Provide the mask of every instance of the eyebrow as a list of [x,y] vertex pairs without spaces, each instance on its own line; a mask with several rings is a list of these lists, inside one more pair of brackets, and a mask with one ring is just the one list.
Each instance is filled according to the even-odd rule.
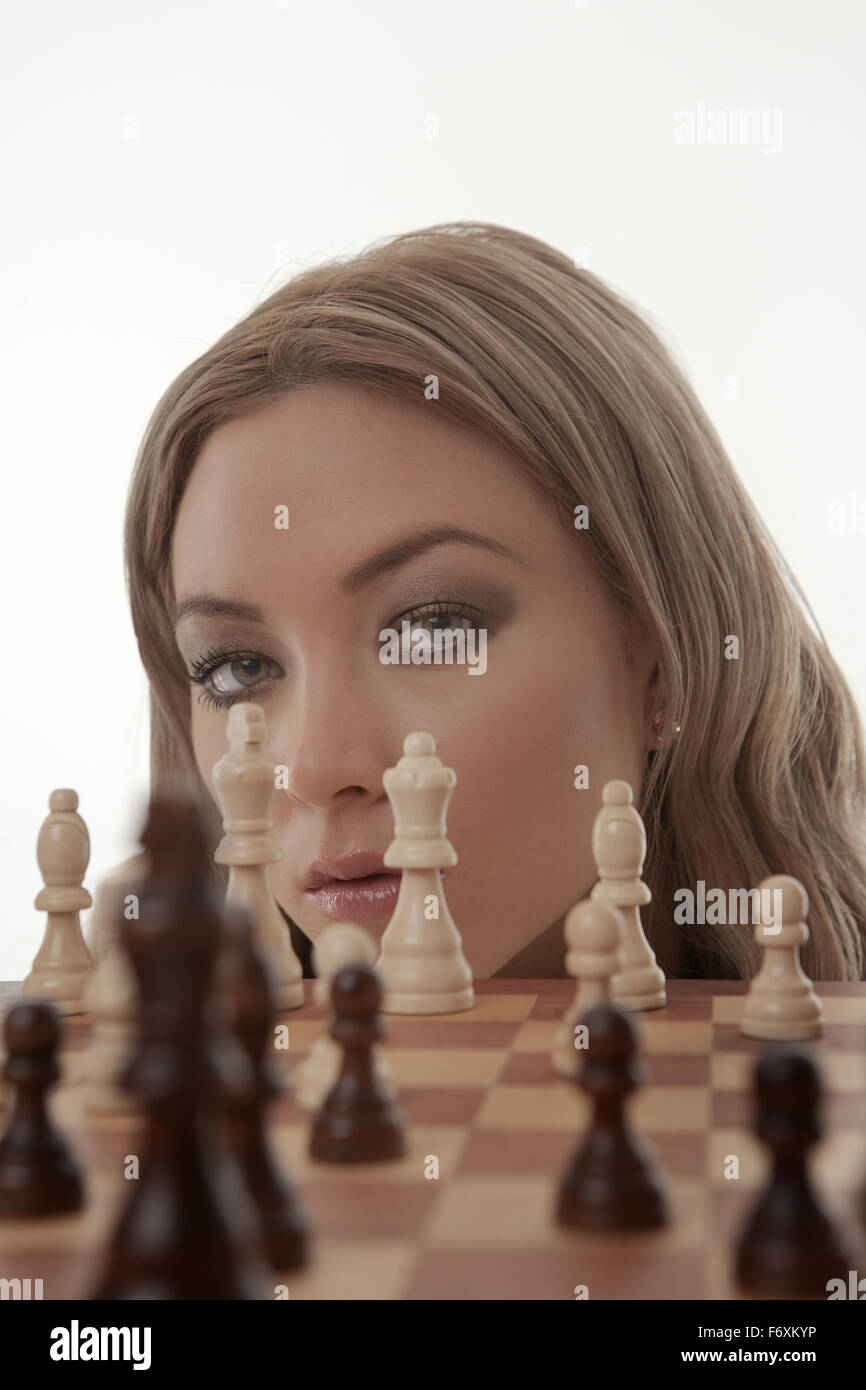
[[354,593],[386,571],[396,568],[437,546],[450,543],[459,543],[479,547],[497,555],[522,564],[523,559],[502,543],[480,533],[456,525],[444,524],[437,527],[420,530],[403,537],[390,546],[351,569],[339,582],[340,589],[346,593]]
[[[353,594],[385,572],[399,567],[426,552],[443,544],[458,543],[477,547],[520,564],[526,563],[521,557],[502,543],[483,534],[456,525],[445,524],[411,533],[349,570],[339,581],[339,587],[344,593]],[[256,605],[220,598],[207,594],[197,594],[180,601],[173,611],[173,623],[176,627],[184,617],[193,615],[207,617],[227,617],[260,623],[265,621],[263,610]]]
[[264,623],[264,612],[256,605],[223,599],[207,594],[197,594],[189,597],[179,602],[175,607],[171,619],[175,628],[183,618],[191,615],[207,617],[230,617],[258,623]]

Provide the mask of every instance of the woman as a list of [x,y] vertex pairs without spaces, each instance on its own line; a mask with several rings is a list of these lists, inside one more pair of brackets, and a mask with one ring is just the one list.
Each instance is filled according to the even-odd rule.
[[[127,507],[126,560],[133,620],[152,693],[152,787],[188,772],[209,808],[214,844],[220,832],[211,769],[225,749],[226,708],[240,698],[260,703],[267,716],[270,752],[286,773],[275,799],[275,829],[284,858],[270,870],[275,895],[305,948],[335,916],[360,921],[378,938],[387,924],[395,893],[381,860],[394,828],[381,774],[399,758],[405,733],[424,728],[458,778],[447,827],[460,859],[444,888],[476,977],[562,975],[562,917],[596,880],[590,833],[605,781],[628,780],[648,831],[646,933],[668,975],[750,976],[758,955],[750,922],[675,921],[683,890],[752,888],[769,873],[789,873],[804,883],[811,905],[804,964],[813,978],[861,979],[866,961],[863,743],[854,702],[838,668],[805,614],[801,597],[685,379],[639,314],[593,276],[541,241],[496,225],[448,224],[404,235],[349,260],[307,270],[269,297],[180,375],[157,405],[141,446]],[[475,663],[402,660],[406,635],[462,632]]]

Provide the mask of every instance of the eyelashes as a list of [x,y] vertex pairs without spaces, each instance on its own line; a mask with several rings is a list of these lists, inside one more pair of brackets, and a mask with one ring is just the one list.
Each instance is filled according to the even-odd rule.
[[[206,707],[222,711],[243,699],[257,698],[285,673],[277,662],[260,652],[214,645],[209,650],[190,662],[189,678],[191,683],[199,687],[198,702]],[[399,631],[403,622],[408,621],[413,628],[429,626],[432,631],[476,627],[490,627],[485,614],[475,606],[463,600],[436,600],[405,610],[383,625]]]
[[[207,653],[191,662],[190,681],[201,687],[198,699],[202,705],[216,709],[225,709],[245,696],[249,697],[272,678],[269,674],[263,677],[257,668],[277,666],[275,662],[259,653],[234,649],[212,647]],[[224,687],[233,679],[238,685],[233,689]]]
[[[224,710],[239,702],[242,697],[230,696],[218,696],[205,687],[200,690],[198,697],[198,702],[203,706],[212,708],[216,710]],[[252,700],[252,691],[247,696],[248,699]]]
[[[392,619],[388,626],[398,629],[403,621],[408,621],[414,627],[430,623],[442,630],[455,627],[457,622],[465,621],[468,627],[480,627],[485,625],[485,618],[481,611],[465,601],[435,600],[429,603],[409,609]],[[443,619],[451,620],[446,624]]]

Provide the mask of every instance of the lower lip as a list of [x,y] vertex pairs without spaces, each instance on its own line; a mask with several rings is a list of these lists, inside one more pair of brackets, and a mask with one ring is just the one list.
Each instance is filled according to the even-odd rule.
[[305,895],[322,914],[336,921],[360,921],[392,914],[396,904],[401,881],[401,875],[383,873],[361,879],[345,881],[334,880]]

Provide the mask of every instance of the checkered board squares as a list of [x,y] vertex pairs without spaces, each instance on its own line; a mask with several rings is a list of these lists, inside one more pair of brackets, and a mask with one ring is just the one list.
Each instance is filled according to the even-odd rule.
[[[325,1026],[325,1010],[311,1002],[279,1018],[289,1029],[289,1048],[274,1055],[288,1089],[270,1110],[270,1142],[306,1204],[316,1235],[309,1268],[273,1277],[300,1300],[572,1300],[586,1286],[591,1299],[734,1299],[741,1295],[730,1279],[735,1238],[766,1169],[766,1156],[749,1129],[751,1068],[765,1045],[741,1036],[738,1027],[746,986],[736,982],[668,982],[668,1007],[635,1017],[646,1084],[628,1103],[632,1123],[667,1175],[672,1222],[661,1231],[629,1235],[562,1231],[552,1218],[558,1178],[589,1115],[585,1096],[550,1070],[549,1051],[574,991],[572,981],[480,981],[473,1010],[441,1017],[385,1016],[385,1052],[407,1125],[408,1153],[393,1162],[343,1167],[313,1161],[308,1154],[309,1119],[291,1095],[291,1076]],[[87,1017],[65,1021],[64,1077],[51,1106],[83,1166],[91,1200],[83,1214],[49,1222],[0,1223],[0,1277],[43,1277],[46,1299],[82,1295],[123,1196],[122,1159],[137,1148],[134,1118],[88,1116],[76,1078],[90,1031]],[[813,1171],[827,1201],[850,1225],[853,1199],[866,1178],[866,985],[821,984],[827,1026],[823,1040],[807,1045],[824,1075],[826,1136],[815,1155]],[[729,1179],[731,1155],[739,1161],[739,1178]],[[439,1177],[427,1177],[435,1157]]]

